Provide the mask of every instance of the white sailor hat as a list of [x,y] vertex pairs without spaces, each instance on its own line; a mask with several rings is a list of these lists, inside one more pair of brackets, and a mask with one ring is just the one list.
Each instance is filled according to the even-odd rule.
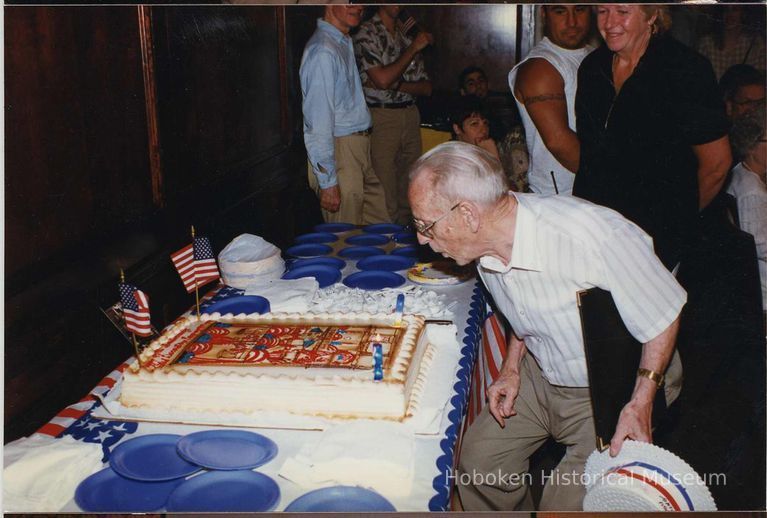
[[618,456],[610,458],[608,449],[602,452],[595,450],[587,460],[584,471],[584,479],[587,489],[583,504],[583,511],[620,511],[629,512],[646,511],[716,511],[717,507],[705,482],[684,460],[663,448],[647,443],[630,440],[625,440]]

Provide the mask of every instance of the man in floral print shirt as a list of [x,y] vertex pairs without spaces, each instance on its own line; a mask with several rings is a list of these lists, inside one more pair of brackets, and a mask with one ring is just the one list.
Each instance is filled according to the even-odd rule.
[[406,36],[398,19],[401,5],[382,5],[371,19],[363,24],[354,38],[355,53],[366,99],[372,116],[371,152],[373,166],[384,187],[387,209],[392,222],[409,223],[410,213],[407,197],[407,173],[409,166],[421,155],[420,117],[415,101],[416,96],[431,96],[432,84],[425,70],[421,51],[434,41],[431,34],[421,31],[412,40]]

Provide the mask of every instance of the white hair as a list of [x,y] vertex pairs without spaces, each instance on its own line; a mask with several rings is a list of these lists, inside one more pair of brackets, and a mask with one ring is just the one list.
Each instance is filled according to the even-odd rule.
[[478,146],[458,141],[450,141],[435,147],[420,157],[411,167],[409,177],[411,182],[427,170],[431,174],[432,191],[452,203],[460,201],[471,201],[482,207],[492,207],[510,191],[509,183],[499,160],[491,154]]

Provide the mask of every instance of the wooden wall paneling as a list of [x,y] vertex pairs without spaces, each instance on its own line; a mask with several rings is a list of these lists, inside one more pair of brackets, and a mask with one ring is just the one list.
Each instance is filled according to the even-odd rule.
[[138,22],[142,61],[142,75],[144,88],[149,159],[152,182],[152,199],[155,207],[162,208],[164,204],[163,180],[162,175],[161,151],[159,137],[154,50],[154,45],[152,37],[152,15],[150,6],[141,5],[137,9]]
[[288,142],[290,138],[290,133],[288,85],[287,36],[285,5],[277,8],[276,14],[277,18],[279,65],[278,69],[280,88],[280,125],[281,135],[284,142]]
[[88,163],[97,203],[98,233],[108,239],[116,232],[124,232],[130,224],[145,219],[152,212],[151,187],[146,130],[146,103],[144,95],[141,49],[136,7],[78,7],[74,13],[79,47],[77,53],[81,60],[80,73],[85,110],[88,147]]
[[93,215],[93,195],[87,177],[87,169],[82,167],[87,160],[84,116],[75,73],[78,68],[73,19],[69,16],[63,17],[48,8],[6,8],[5,13],[5,113],[6,161],[5,165],[6,209],[6,275],[15,272],[31,261],[41,260],[49,250],[63,247]]
[[185,7],[154,7],[158,23],[154,23],[158,97],[165,187],[168,200],[181,198],[190,187],[210,185],[227,177],[251,169],[265,158],[284,150],[285,143],[281,131],[279,44],[276,7]]
[[5,11],[6,143],[6,276],[45,261],[55,254],[74,247],[86,237],[109,234],[116,227],[142,217],[151,208],[150,187],[146,155],[146,129],[138,47],[135,8],[113,7],[7,7]]
[[516,62],[517,28],[517,5],[477,5],[412,6],[406,7],[425,29],[434,33],[435,39],[434,45],[423,52],[431,75],[435,91],[456,93],[458,89],[457,79],[459,74],[466,66],[475,65],[482,67],[487,72],[490,91],[508,92],[507,74]]

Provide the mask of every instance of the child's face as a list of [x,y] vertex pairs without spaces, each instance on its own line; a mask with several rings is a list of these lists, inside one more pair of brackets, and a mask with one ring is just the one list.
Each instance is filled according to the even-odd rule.
[[476,113],[474,113],[464,120],[460,127],[454,124],[454,130],[458,139],[458,140],[472,144],[476,144],[488,138],[489,134],[489,127],[487,119],[481,115]]

